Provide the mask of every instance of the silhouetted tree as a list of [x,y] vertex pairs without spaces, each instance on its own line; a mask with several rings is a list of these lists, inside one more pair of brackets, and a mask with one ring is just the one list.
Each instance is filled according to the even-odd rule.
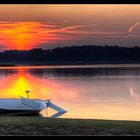
[[41,48],[36,48],[29,50],[7,50],[3,52],[0,52],[0,62],[3,63],[12,62],[17,63],[15,62],[21,63],[19,62],[32,63],[36,62],[45,63],[53,63],[53,62],[62,64],[60,63],[65,63],[69,62],[74,63],[78,62],[81,63],[109,63],[107,62],[114,63],[139,63],[140,61],[140,47],[136,46],[132,47],[128,47],[110,46],[106,45],[102,46],[98,45],[84,45],[82,46],[60,47],[59,47],[51,49],[45,50]]

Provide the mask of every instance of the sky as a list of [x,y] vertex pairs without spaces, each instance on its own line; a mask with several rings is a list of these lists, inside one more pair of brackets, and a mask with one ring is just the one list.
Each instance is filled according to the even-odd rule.
[[0,50],[15,49],[22,50],[26,50],[34,48],[39,48],[48,49],[58,47],[77,45],[117,45],[121,46],[132,47],[136,45],[140,47],[140,4],[117,4],[74,4],[14,4],[1,4],[0,7]]

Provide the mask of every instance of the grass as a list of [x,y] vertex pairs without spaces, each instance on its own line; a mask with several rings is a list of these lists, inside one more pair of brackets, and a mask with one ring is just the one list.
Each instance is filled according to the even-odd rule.
[[23,117],[17,116],[9,116],[11,117],[5,116],[1,116],[0,119],[0,135],[10,135],[8,136],[14,135],[18,136],[19,135],[39,135],[37,136],[44,135],[86,135],[105,136],[109,136],[113,135],[117,136],[122,135],[128,136],[133,135],[140,135],[140,122],[138,121],[118,121],[104,120],[76,119],[64,119],[58,118],[60,119],[45,118],[34,116],[25,117],[24,115]]

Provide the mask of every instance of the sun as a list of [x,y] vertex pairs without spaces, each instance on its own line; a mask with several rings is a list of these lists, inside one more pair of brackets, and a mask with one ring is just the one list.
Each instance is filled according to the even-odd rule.
[[0,22],[0,40],[1,38],[0,44],[6,46],[8,50],[9,49],[26,50],[31,49],[35,46],[43,42],[46,42],[54,39],[55,36],[49,34],[50,29],[44,28],[42,27],[46,26],[42,23],[38,22]]

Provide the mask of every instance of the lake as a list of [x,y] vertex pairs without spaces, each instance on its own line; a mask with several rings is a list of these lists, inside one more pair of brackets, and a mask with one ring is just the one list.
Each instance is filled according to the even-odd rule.
[[[94,65],[60,66],[24,66],[4,67],[0,67],[0,98],[19,98],[19,95],[26,97],[25,90],[30,90],[30,98],[45,99],[51,99],[52,102],[69,111],[60,118],[76,118],[99,119],[127,120],[140,120],[140,65],[136,64],[123,65],[103,65]],[[53,112],[48,109],[48,114]]]

